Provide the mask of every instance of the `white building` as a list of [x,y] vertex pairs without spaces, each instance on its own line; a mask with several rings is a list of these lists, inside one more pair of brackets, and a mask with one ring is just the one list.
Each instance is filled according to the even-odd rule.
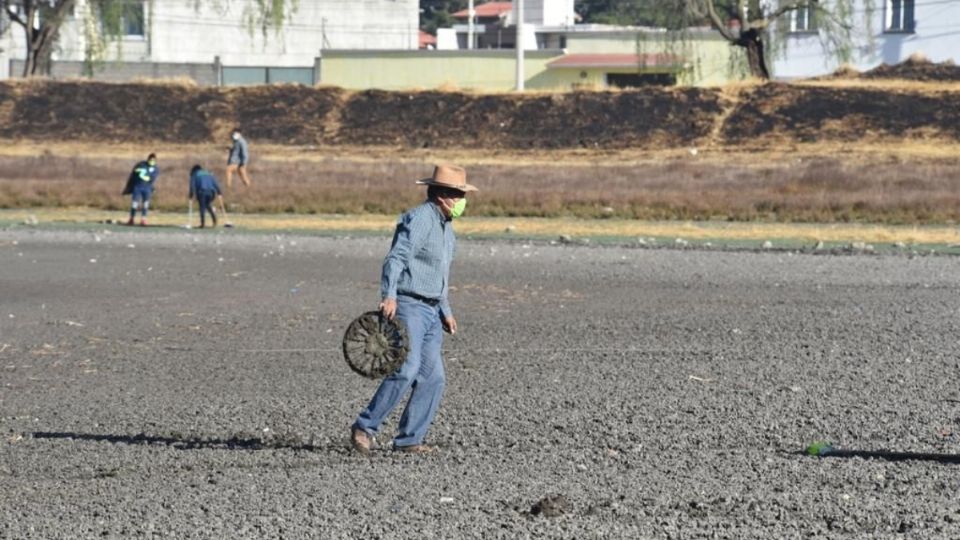
[[[105,50],[105,61],[120,60],[126,64],[212,64],[217,57],[228,78],[233,73],[243,78],[243,71],[230,72],[229,68],[287,68],[312,69],[323,49],[418,49],[419,2],[415,0],[301,0],[279,32],[257,26],[252,16],[254,0],[205,0],[198,2],[183,0],[132,0],[123,17],[124,36]],[[85,36],[84,27],[94,16],[90,0],[76,0],[76,6],[62,29],[57,48],[53,55],[55,76],[58,63],[66,74],[70,65],[83,62],[90,42]],[[0,38],[0,77],[8,75],[9,65],[25,58],[25,41],[23,29],[13,24]]]
[[[882,64],[898,64],[918,52],[934,62],[960,61],[960,0],[853,0],[853,43],[851,65],[862,72]],[[802,78],[832,73],[841,63],[819,26],[816,16],[811,16],[805,9],[788,14],[786,23],[780,27],[787,32],[774,37],[779,40],[781,49],[770,62],[774,77],[782,79]]]
[[[463,22],[450,28],[438,29],[437,40],[437,49],[463,49],[516,48],[516,0],[482,2],[478,0],[475,9],[473,30],[474,34],[473,47],[469,46],[470,27],[468,9],[452,15]],[[574,27],[577,17],[574,8],[574,0],[524,0],[524,48],[529,50],[563,48],[562,33]]]
[[[572,26],[576,21],[575,4],[574,0],[524,0],[524,22],[536,26],[550,27],[555,26]],[[516,11],[517,0],[513,0],[513,9],[508,17],[508,24],[515,24],[516,20],[513,15]]]

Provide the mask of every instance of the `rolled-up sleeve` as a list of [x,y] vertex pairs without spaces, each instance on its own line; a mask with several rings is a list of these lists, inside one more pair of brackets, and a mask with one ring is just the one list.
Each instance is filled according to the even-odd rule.
[[452,228],[445,229],[445,245],[448,259],[443,276],[444,282],[439,305],[442,317],[447,318],[453,317],[453,313],[448,299],[449,287],[449,270],[455,256],[456,250],[456,243]]
[[448,287],[445,282],[439,305],[442,317],[446,318],[453,317],[452,309],[449,303],[448,296]]
[[402,272],[409,268],[410,259],[423,244],[426,235],[428,231],[429,224],[426,220],[429,216],[422,212],[403,215],[397,223],[391,248],[384,260],[381,279],[381,298],[396,298],[398,283]]

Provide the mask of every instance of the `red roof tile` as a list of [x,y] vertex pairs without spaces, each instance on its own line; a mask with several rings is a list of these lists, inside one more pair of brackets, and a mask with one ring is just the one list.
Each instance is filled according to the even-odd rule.
[[423,49],[430,45],[436,45],[437,41],[436,37],[424,31],[420,30],[419,33],[419,48]]
[[[512,10],[512,2],[487,2],[487,3],[476,5],[474,9],[476,18],[484,17],[486,18],[493,17],[498,17]],[[465,9],[454,13],[453,12],[452,17],[465,19],[469,17],[469,13],[467,9]]]
[[648,67],[675,67],[681,65],[682,61],[678,56],[664,53],[639,55],[635,54],[618,54],[606,53],[604,54],[568,54],[549,63],[547,68],[619,68],[643,66]]

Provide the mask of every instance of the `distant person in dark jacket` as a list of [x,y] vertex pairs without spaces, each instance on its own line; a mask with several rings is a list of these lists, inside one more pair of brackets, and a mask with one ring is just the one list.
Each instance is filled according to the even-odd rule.
[[228,188],[232,188],[232,175],[236,171],[244,185],[248,187],[252,184],[247,172],[247,164],[249,160],[249,147],[239,128],[235,128],[231,135],[233,141],[229,151],[226,173],[226,183]]
[[131,195],[131,203],[130,214],[127,225],[134,225],[135,214],[139,207],[141,211],[141,226],[145,226],[150,202],[159,172],[156,155],[152,152],[146,160],[137,163],[131,172],[122,195]]
[[212,226],[215,227],[217,223],[217,218],[212,203],[214,200],[219,198],[222,205],[222,193],[214,175],[197,164],[192,167],[190,174],[190,188],[188,197],[188,201],[196,198],[199,206],[200,220],[200,228],[205,228],[205,213],[208,211],[212,219]]

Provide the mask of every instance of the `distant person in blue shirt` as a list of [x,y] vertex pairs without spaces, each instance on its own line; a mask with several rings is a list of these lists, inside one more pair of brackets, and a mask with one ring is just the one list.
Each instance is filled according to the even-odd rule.
[[231,134],[232,144],[229,150],[227,167],[226,172],[226,184],[228,188],[232,188],[232,176],[234,172],[237,172],[241,180],[247,188],[252,184],[246,170],[249,159],[249,147],[239,128],[235,128]]
[[131,203],[130,214],[127,225],[134,225],[135,214],[139,207],[141,211],[141,226],[145,226],[150,202],[159,172],[156,155],[152,152],[146,160],[137,163],[131,172],[122,195],[131,195]]
[[368,406],[360,414],[351,429],[351,443],[358,452],[367,453],[371,448],[373,436],[391,412],[409,392],[410,396],[400,420],[393,442],[394,450],[420,454],[432,452],[435,448],[422,443],[434,417],[445,387],[444,367],[441,352],[443,330],[455,335],[458,327],[448,300],[449,271],[455,252],[454,220],[462,215],[466,206],[466,193],[478,190],[467,182],[464,169],[453,166],[436,166],[432,177],[417,182],[428,186],[427,201],[401,215],[397,223],[391,247],[384,261],[381,278],[380,311],[388,319],[399,318],[407,328],[409,351],[407,358],[398,370],[383,380]]
[[188,202],[195,198],[198,202],[200,217],[200,228],[205,228],[205,215],[208,211],[212,219],[212,226],[216,228],[217,218],[212,204],[215,199],[219,199],[222,205],[222,195],[221,190],[213,174],[203,168],[198,164],[192,167],[190,174],[190,184]]

